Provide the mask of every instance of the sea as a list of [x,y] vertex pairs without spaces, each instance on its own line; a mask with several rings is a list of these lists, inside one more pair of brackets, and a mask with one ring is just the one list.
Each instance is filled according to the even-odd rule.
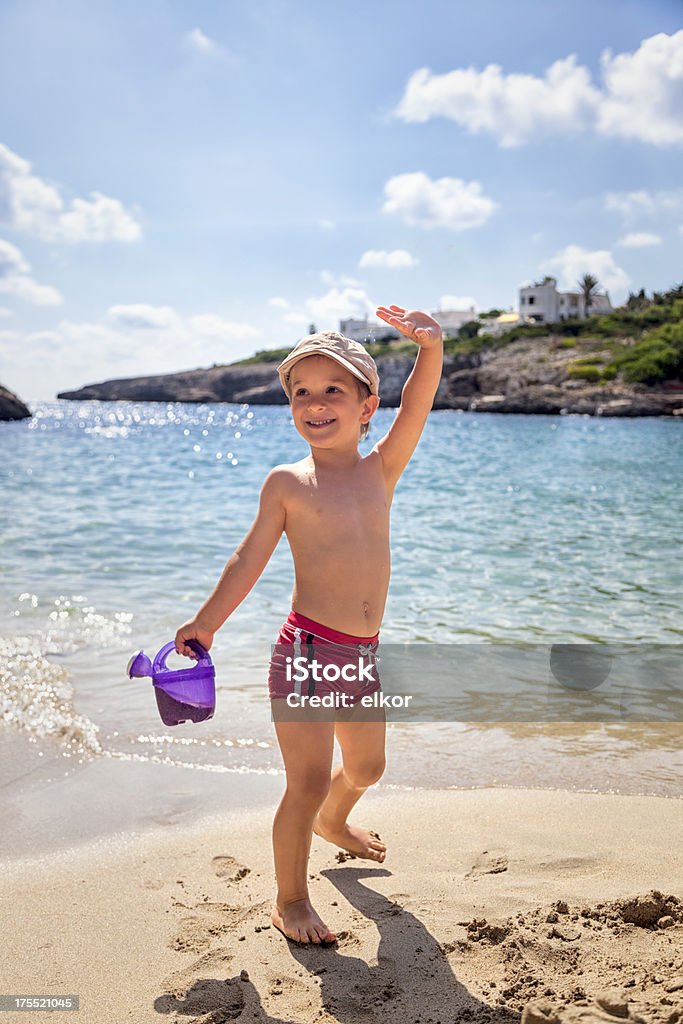
[[[152,657],[205,600],[255,516],[261,483],[271,467],[308,454],[286,408],[242,405],[71,401],[35,401],[31,420],[0,424],[0,849],[6,857],[29,857],[108,835],[183,826],[205,815],[277,802],[285,780],[267,698],[266,678],[271,646],[291,606],[293,562],[284,536],[256,586],[215,637],[216,711],[211,720],[168,727],[160,720],[151,679],[127,676],[127,661],[140,649]],[[392,512],[392,580],[380,638],[389,645],[450,645],[455,660],[462,645],[537,646],[581,644],[659,645],[676,653],[682,639],[683,560],[680,551],[683,468],[683,423],[675,419],[483,414],[446,411],[431,412],[419,447],[397,487]],[[388,766],[379,787],[402,789],[513,787],[682,797],[683,730],[679,720],[518,721],[502,701],[499,712],[480,721],[391,721],[388,727]],[[390,428],[396,410],[379,409],[364,451]],[[190,664],[172,654],[170,668]]]

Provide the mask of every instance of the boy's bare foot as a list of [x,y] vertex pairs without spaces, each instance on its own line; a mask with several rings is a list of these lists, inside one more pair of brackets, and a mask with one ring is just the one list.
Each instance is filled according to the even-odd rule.
[[386,845],[382,842],[377,833],[344,822],[341,826],[335,826],[321,820],[320,816],[316,816],[313,831],[319,836],[360,858],[383,862],[386,854]]
[[272,924],[288,938],[301,944],[330,944],[336,941],[336,935],[327,927],[313,908],[308,897],[285,904],[282,908],[275,904],[272,911],[271,918]]

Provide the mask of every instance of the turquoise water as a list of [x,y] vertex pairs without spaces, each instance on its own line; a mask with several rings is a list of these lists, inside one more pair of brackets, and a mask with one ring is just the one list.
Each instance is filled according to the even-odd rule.
[[[134,403],[35,402],[33,420],[0,424],[2,503],[0,507],[0,629],[5,677],[0,707],[10,758],[0,762],[9,785],[21,775],[41,786],[99,761],[170,766],[194,777],[199,772],[279,775],[280,761],[264,696],[268,649],[290,607],[292,560],[284,537],[259,583],[218,635],[212,652],[219,674],[218,709],[212,722],[166,730],[158,718],[149,683],[125,677],[127,657],[141,646],[152,655],[207,596],[255,514],[261,481],[271,466],[301,458],[307,451],[284,407]],[[682,423],[665,419],[612,420],[582,417],[504,416],[445,412],[431,414],[418,450],[397,489],[392,516],[392,580],[382,633],[383,641],[459,643],[523,640],[547,643],[616,640],[680,643],[683,578],[679,548],[683,444]],[[679,793],[681,761],[679,727],[509,727],[446,725],[393,727],[387,785],[523,784]],[[394,410],[379,410],[367,448],[388,428]]]

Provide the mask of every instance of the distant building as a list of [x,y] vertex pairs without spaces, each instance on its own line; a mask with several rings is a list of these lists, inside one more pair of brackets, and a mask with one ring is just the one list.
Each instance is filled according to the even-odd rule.
[[455,336],[461,327],[466,323],[476,319],[476,312],[474,307],[470,307],[465,310],[437,310],[432,312],[431,316],[438,322],[446,336]]
[[[353,340],[361,342],[384,338],[395,339],[401,337],[400,333],[389,325],[375,318],[366,317],[362,319],[356,318],[340,319],[340,332]],[[476,319],[476,312],[473,306],[465,310],[437,310],[430,314],[441,326],[445,336],[455,336],[462,325]]]
[[358,342],[373,341],[379,338],[396,338],[400,336],[399,332],[386,323],[375,318],[371,320],[367,316],[362,319],[356,318],[340,319],[340,333],[349,338]]
[[515,327],[530,322],[527,318],[521,317],[518,313],[510,311],[499,315],[478,317],[478,321],[481,333],[497,337],[505,333]]
[[[556,278],[546,277],[540,282],[519,289],[519,312],[521,317],[539,323],[551,323],[572,317],[586,317],[585,302],[583,293],[570,291],[564,292],[558,291]],[[591,295],[589,313],[608,313],[613,309],[607,292]]]

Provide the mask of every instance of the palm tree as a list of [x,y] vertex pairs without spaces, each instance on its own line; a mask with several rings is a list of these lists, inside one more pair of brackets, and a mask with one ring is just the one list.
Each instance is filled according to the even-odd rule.
[[593,297],[596,293],[599,285],[598,279],[589,273],[585,273],[578,282],[578,285],[583,297],[584,303],[584,315],[588,317]]

